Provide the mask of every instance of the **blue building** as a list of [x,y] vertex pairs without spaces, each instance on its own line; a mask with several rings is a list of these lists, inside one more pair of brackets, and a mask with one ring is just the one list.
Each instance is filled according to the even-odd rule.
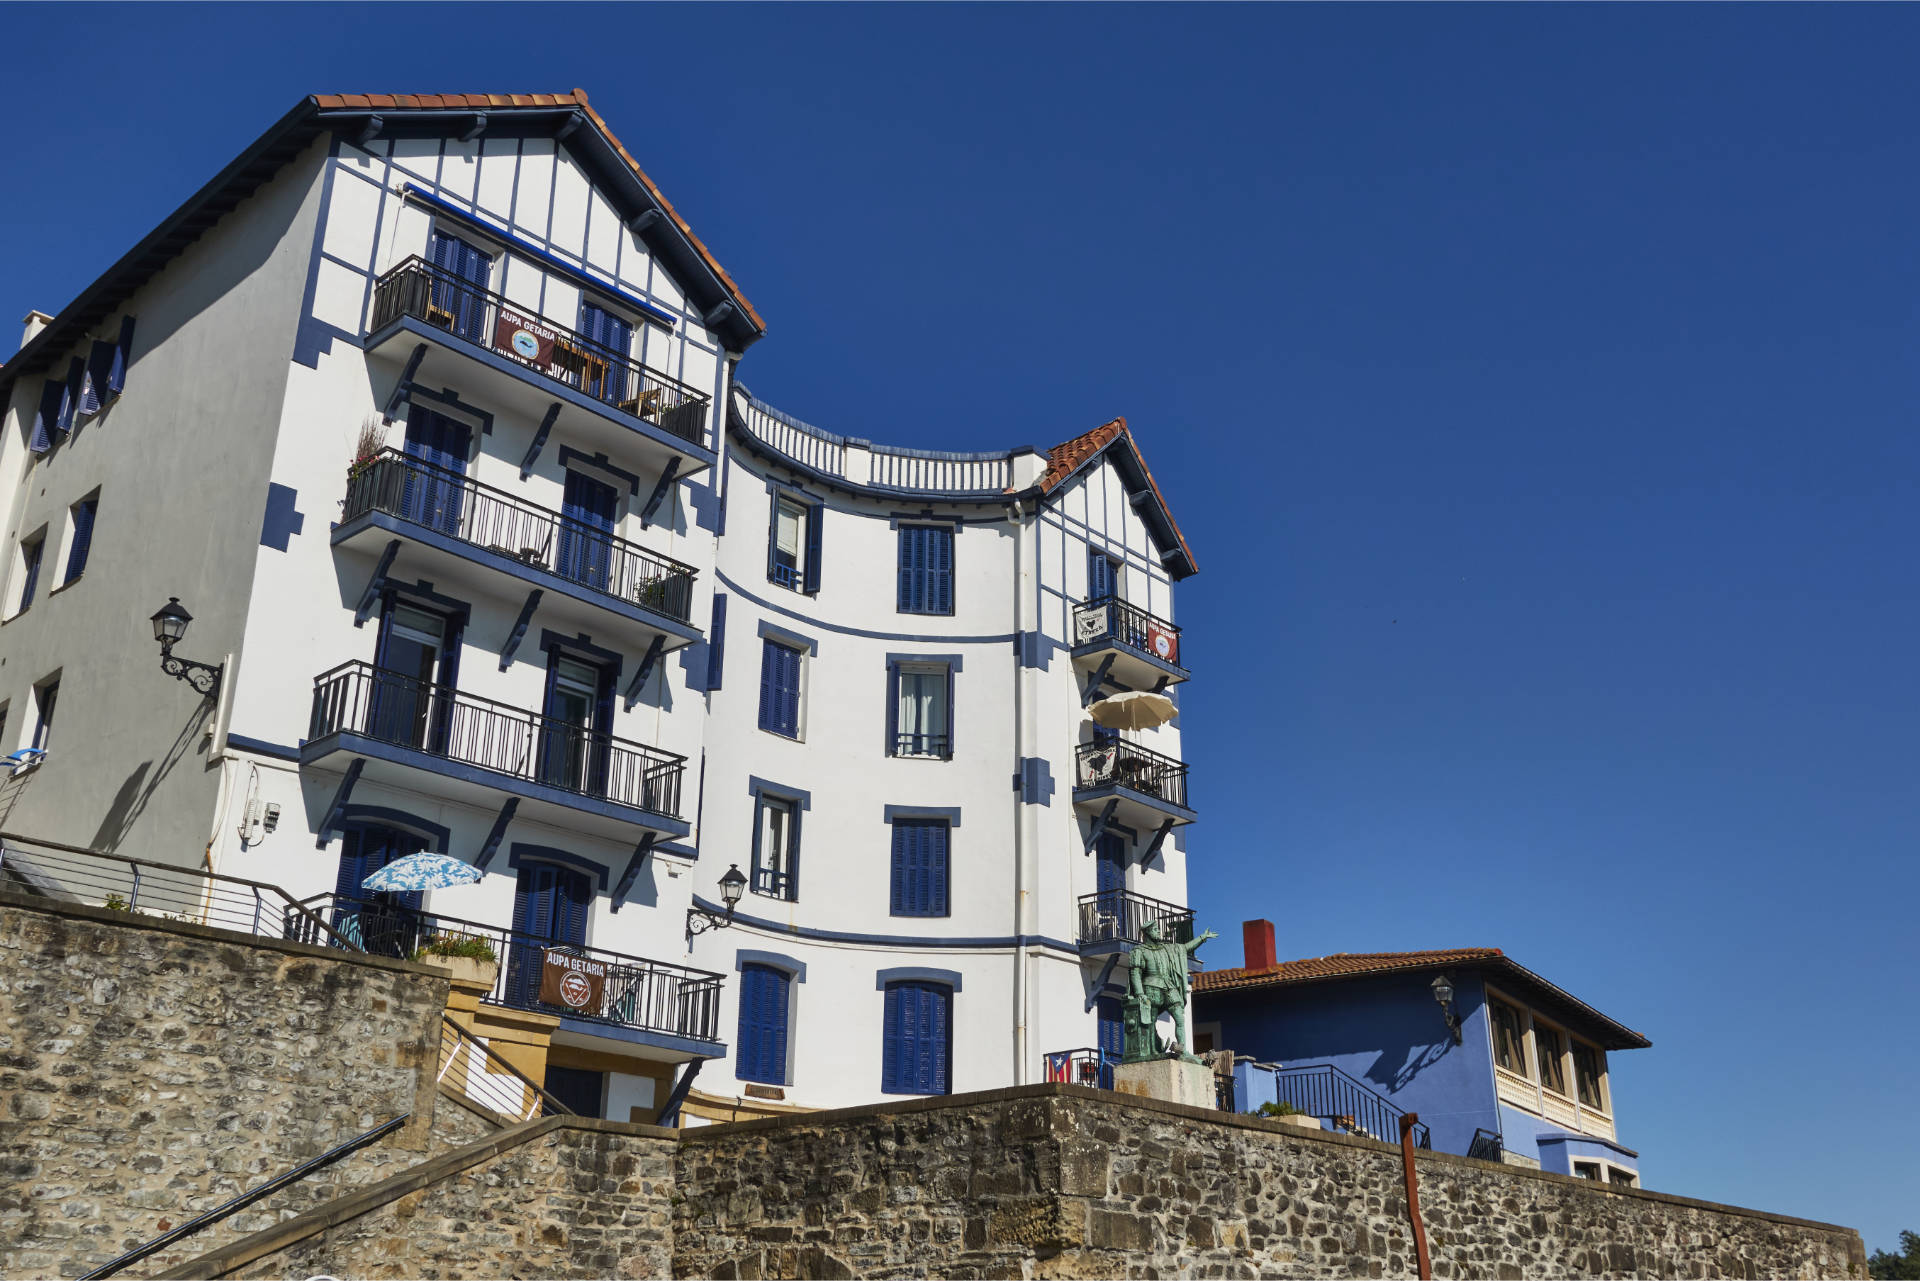
[[1610,1084],[1609,1051],[1647,1048],[1651,1042],[1492,948],[1360,954],[1277,962],[1271,922],[1245,922],[1245,966],[1196,974],[1193,1018],[1196,1049],[1234,1052],[1237,1109],[1252,1112],[1264,1101],[1286,1101],[1331,1126],[1397,1142],[1399,1115],[1417,1112],[1423,1129],[1417,1136],[1439,1150],[1474,1155],[1630,1186],[1639,1184],[1639,1153],[1620,1143]]

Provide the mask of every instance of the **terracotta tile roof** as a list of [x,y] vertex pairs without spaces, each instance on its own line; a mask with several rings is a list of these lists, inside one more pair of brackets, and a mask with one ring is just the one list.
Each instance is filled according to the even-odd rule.
[[1173,517],[1142,454],[1132,436],[1125,417],[1118,417],[1103,425],[1047,450],[1048,466],[1037,483],[1042,494],[1050,494],[1078,472],[1086,463],[1118,440],[1124,438],[1154,498],[1165,515],[1171,533],[1185,557],[1190,572],[1197,572],[1197,563],[1183,534]]
[[1196,992],[1284,985],[1317,980],[1495,960],[1504,956],[1499,948],[1463,948],[1425,951],[1354,954],[1342,953],[1327,957],[1287,961],[1261,969],[1240,968],[1198,972],[1193,978]]
[[328,94],[314,95],[312,101],[323,110],[483,109],[518,107],[576,107],[582,110],[687,239],[757,328],[764,332],[766,323],[732,278],[651,179],[591,105],[584,90],[577,88],[566,94]]

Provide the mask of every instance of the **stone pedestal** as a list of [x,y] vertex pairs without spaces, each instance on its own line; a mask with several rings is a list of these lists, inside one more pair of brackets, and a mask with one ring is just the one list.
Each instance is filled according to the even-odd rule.
[[1114,1089],[1119,1092],[1200,1108],[1214,1109],[1217,1105],[1214,1075],[1208,1065],[1175,1059],[1161,1059],[1116,1066],[1114,1070]]

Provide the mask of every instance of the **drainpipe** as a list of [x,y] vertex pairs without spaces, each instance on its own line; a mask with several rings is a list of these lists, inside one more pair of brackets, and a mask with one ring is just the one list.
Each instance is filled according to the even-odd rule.
[[1399,1119],[1401,1148],[1408,1215],[1416,1247],[1419,1281],[1431,1281],[1432,1273],[1428,1242],[1419,1206],[1417,1177],[1412,1136],[1412,1128],[1418,1121],[1418,1113],[1403,1113]]
[[1015,945],[1013,1052],[1015,1061],[1013,1079],[1016,1086],[1028,1083],[1028,955],[1024,940],[1028,897],[1027,848],[1024,807],[1019,782],[1019,768],[1024,746],[1024,670],[1019,649],[1025,584],[1025,545],[1028,541],[1023,505],[1017,501],[1006,508],[1013,526],[1015,571],[1013,575],[1013,616],[1016,637],[1013,649],[1014,792],[1012,797],[1015,862],[1015,888],[1013,930]]

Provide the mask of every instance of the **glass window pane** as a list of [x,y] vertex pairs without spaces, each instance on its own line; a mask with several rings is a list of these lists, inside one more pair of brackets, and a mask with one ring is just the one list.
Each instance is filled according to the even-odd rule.
[[1566,1093],[1562,1055],[1563,1049],[1561,1038],[1557,1030],[1536,1024],[1534,1029],[1536,1056],[1539,1062],[1541,1084],[1548,1089],[1562,1094]]
[[805,513],[797,506],[783,501],[778,504],[778,515],[776,533],[776,547],[778,551],[797,560],[804,542]]

